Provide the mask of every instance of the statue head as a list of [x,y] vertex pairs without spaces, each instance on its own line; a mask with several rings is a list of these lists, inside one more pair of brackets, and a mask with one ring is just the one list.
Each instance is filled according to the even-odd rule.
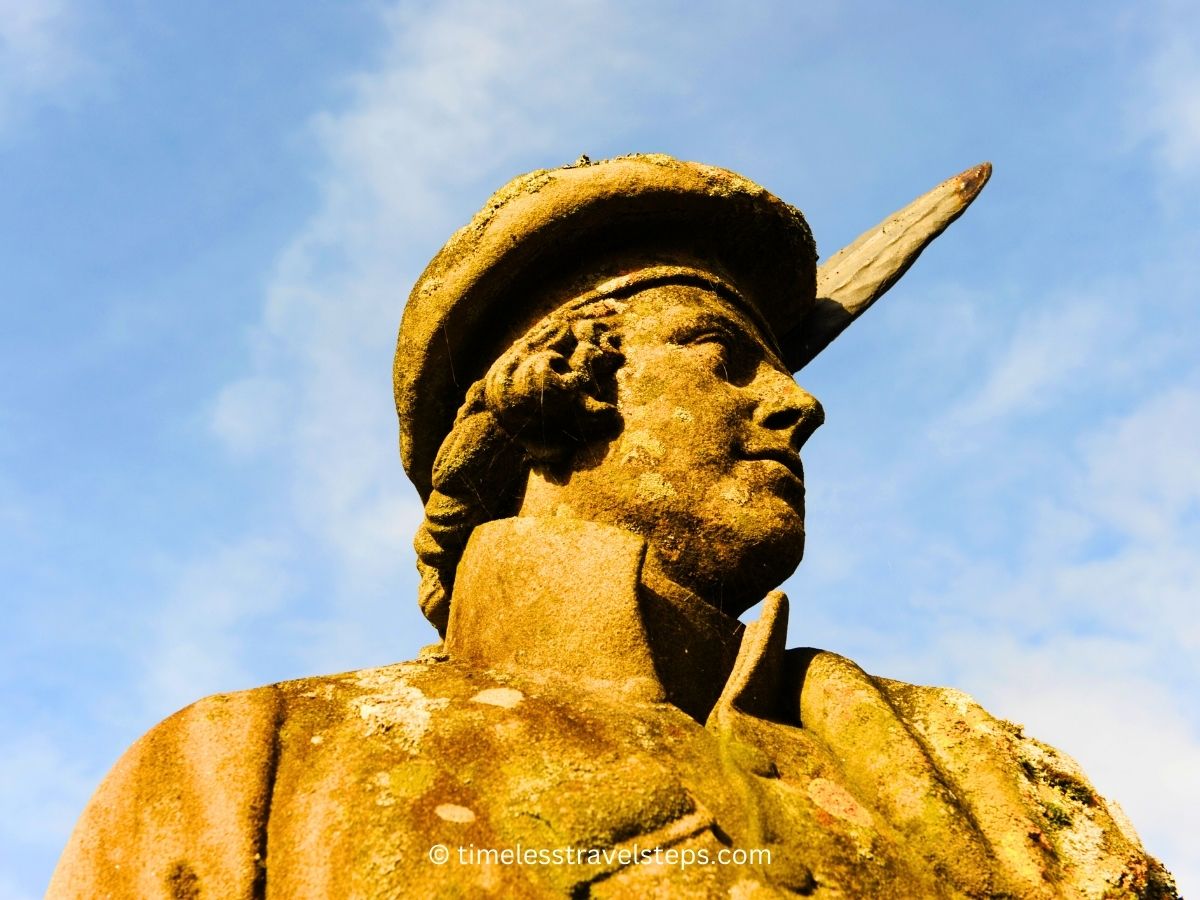
[[[823,419],[820,405],[794,382],[765,326],[755,322],[745,306],[706,285],[670,280],[632,293],[606,324],[605,341],[615,352],[608,366],[620,363],[601,383],[583,372],[574,389],[585,394],[577,409],[592,401],[604,404],[611,427],[591,430],[589,440],[572,437],[573,418],[565,417],[554,431],[561,457],[531,464],[517,515],[568,516],[620,527],[646,539],[647,565],[657,576],[686,589],[725,612],[737,616],[793,572],[803,553],[804,490],[799,448]],[[540,420],[517,422],[541,441]]]
[[[526,175],[505,186],[436,256],[414,288],[401,325],[395,369],[402,458],[426,505],[416,543],[423,613],[444,633],[456,567],[472,530],[488,520],[517,515],[566,516],[621,528],[645,539],[648,576],[681,588],[733,616],[744,611],[794,571],[804,551],[804,488],[799,449],[823,420],[822,408],[791,376],[893,281],[895,274],[856,310],[817,295],[816,248],[800,211],[732,172],[661,157],[636,156]],[[906,265],[932,236],[907,255]]]

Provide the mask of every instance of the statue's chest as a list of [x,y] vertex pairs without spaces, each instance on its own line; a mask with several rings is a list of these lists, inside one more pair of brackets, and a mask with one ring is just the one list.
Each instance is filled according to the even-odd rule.
[[799,729],[783,728],[787,778],[755,745],[712,733],[670,705],[617,703],[602,695],[566,696],[482,674],[433,669],[383,678],[313,706],[311,715],[291,715],[284,730],[268,839],[268,896],[295,897],[468,896],[472,895],[646,896],[651,881],[669,880],[673,892],[691,884],[701,895],[723,894],[741,883],[743,891],[810,890],[814,848],[824,860],[869,849],[852,821],[830,821],[806,789],[822,763]]
[[293,896],[382,896],[410,894],[417,883],[433,895],[469,885],[491,892],[539,887],[549,894],[578,892],[589,884],[599,896],[638,875],[663,875],[712,887],[753,877],[751,868],[733,866],[732,852],[756,834],[746,786],[725,772],[720,741],[673,706],[576,701],[481,675],[432,678],[412,677],[381,678],[365,690],[316,699],[310,715],[290,715],[283,735],[268,845],[268,893]]

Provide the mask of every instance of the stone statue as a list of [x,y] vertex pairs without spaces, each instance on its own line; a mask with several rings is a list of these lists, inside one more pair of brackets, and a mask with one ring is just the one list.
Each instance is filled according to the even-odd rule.
[[[437,255],[413,289],[400,329],[395,374],[403,463],[427,507],[417,539],[421,608],[443,638],[412,662],[206,698],[167,719],[135,744],[108,775],[82,816],[49,887],[51,898],[650,897],[1175,897],[1171,876],[1145,852],[1117,806],[1099,797],[1072,760],[987,713],[963,693],[878,679],[832,652],[784,648],[788,600],[774,589],[801,562],[804,534],[804,486],[799,449],[823,420],[821,405],[791,377],[883,293],[980,191],[991,169],[982,165],[946,182],[817,268],[814,242],[800,212],[733,172],[658,156],[633,156],[532,173],[507,184]],[[736,617],[767,595],[759,620],[744,626]]]

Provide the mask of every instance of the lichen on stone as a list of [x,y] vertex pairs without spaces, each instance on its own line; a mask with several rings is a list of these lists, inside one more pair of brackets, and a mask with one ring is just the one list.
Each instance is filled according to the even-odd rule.
[[357,686],[367,690],[350,702],[365,724],[364,737],[386,734],[411,753],[416,753],[422,738],[429,729],[434,712],[445,708],[450,702],[448,698],[429,698],[419,689],[405,682],[401,666],[380,670],[367,670],[356,679]]

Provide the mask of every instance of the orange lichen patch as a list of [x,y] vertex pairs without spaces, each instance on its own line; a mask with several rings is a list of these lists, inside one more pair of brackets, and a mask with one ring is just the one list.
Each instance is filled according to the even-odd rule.
[[871,814],[847,791],[835,782],[822,778],[815,778],[809,785],[808,794],[815,804],[834,817],[864,827],[869,827],[872,823]]

